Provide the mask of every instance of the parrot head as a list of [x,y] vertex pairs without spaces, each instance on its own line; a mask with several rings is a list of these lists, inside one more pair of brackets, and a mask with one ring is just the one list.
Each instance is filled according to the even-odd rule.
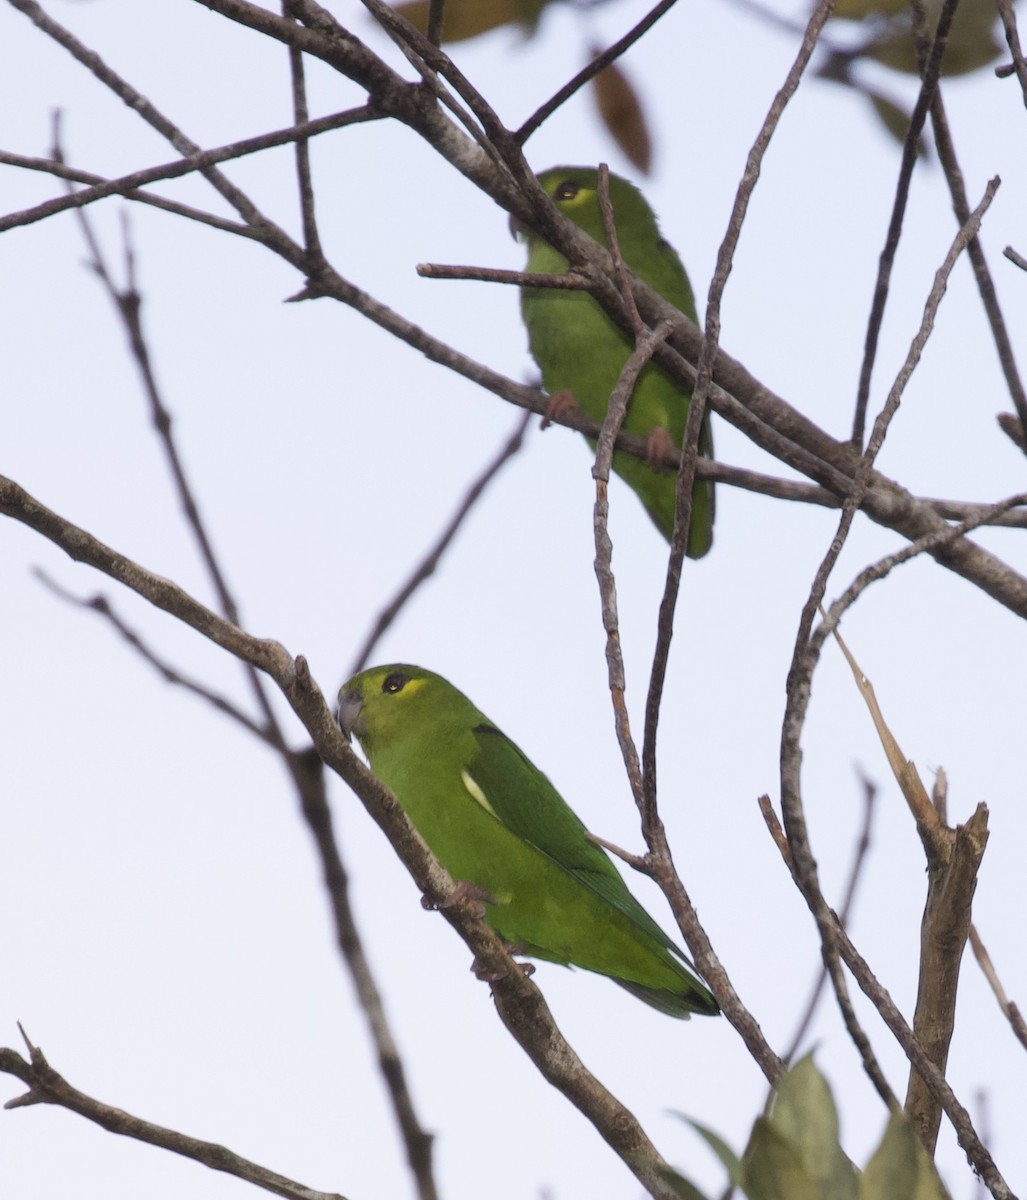
[[[599,202],[599,174],[597,169],[585,166],[558,166],[547,170],[536,176],[539,184],[561,213],[576,224],[602,245],[606,244],[604,225]],[[648,206],[634,186],[618,176],[611,174],[609,178],[610,199],[616,216],[618,228],[640,207],[647,212]],[[529,241],[538,236],[516,217],[510,217],[510,232],[519,239]]]
[[448,693],[461,696],[446,680],[422,668],[406,664],[392,664],[371,668],[359,673],[343,684],[338,696],[337,720],[346,738],[356,736],[366,753],[393,743],[405,732],[428,723],[450,697]]

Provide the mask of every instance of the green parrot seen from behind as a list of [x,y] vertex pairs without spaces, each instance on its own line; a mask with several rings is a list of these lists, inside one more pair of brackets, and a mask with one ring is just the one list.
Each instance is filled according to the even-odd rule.
[[519,953],[604,974],[659,1011],[679,1018],[719,1012],[714,996],[698,981],[688,960],[632,896],[609,856],[587,837],[585,827],[543,773],[459,691],[440,676],[411,665],[387,665],[363,671],[344,684],[339,695],[339,721],[344,733],[358,737],[375,775],[393,791],[415,827],[455,880],[468,882],[483,897],[486,920]]
[[[552,397],[568,391],[584,411],[600,422],[606,415],[608,400],[634,345],[586,291],[525,287],[521,289],[521,306],[532,354],[542,373],[543,385]],[[622,258],[644,281],[693,321],[697,318],[689,279],[675,250],[662,238],[654,214],[641,193],[627,181],[611,173],[609,191]],[[658,365],[650,361],[640,375],[627,410],[623,429],[649,439],[654,449],[669,441],[678,449],[682,443],[691,393],[670,380]],[[555,167],[538,175],[539,183],[560,211],[600,244],[607,245],[599,199],[598,171],[590,167]],[[614,453],[613,468],[638,495],[655,524],[669,541],[672,533],[675,509],[676,477],[622,451]],[[695,559],[705,555],[712,545],[714,513],[714,483],[696,479],[687,554]],[[562,275],[567,269],[567,260],[534,232],[515,221],[515,227],[528,243],[528,272]],[[712,439],[708,412],[699,435],[699,454],[712,458]]]

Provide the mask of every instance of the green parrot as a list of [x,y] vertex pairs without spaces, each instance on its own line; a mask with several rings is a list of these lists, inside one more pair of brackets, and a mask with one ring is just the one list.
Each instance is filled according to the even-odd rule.
[[468,883],[483,900],[486,920],[519,953],[604,974],[661,1012],[684,1019],[694,1012],[713,1016],[720,1010],[713,996],[695,977],[691,963],[631,895],[609,856],[587,837],[585,827],[543,773],[456,688],[443,678],[416,666],[393,664],[365,670],[341,686],[337,718],[345,735],[356,735],[376,776],[393,791],[415,827],[455,880]]
[[[531,352],[542,373],[543,385],[552,397],[569,392],[583,410],[599,422],[605,418],[608,400],[634,345],[586,291],[523,287],[521,291],[521,306]],[[613,173],[609,177],[609,192],[623,260],[649,285],[694,322],[696,313],[692,289],[677,252],[661,237],[655,216],[638,189]],[[652,451],[681,446],[689,407],[691,389],[682,389],[651,361],[640,374],[627,410],[623,429],[649,439]],[[602,245],[607,245],[598,193],[598,171],[587,167],[559,166],[538,175],[539,184],[561,212]],[[662,534],[670,541],[675,515],[676,476],[619,450],[613,456],[613,469],[633,488]],[[696,479],[687,552],[692,559],[704,556],[712,545],[714,514],[714,483]],[[568,268],[567,260],[531,230],[514,220],[512,227],[528,244],[528,272],[562,275]],[[699,453],[709,459],[714,452],[708,412],[699,435]]]

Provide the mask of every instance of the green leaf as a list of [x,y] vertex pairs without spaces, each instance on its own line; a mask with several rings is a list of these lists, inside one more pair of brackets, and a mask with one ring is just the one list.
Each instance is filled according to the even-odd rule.
[[880,1145],[867,1165],[860,1182],[859,1200],[948,1200],[948,1195],[911,1123],[902,1113],[892,1113]]
[[747,1147],[742,1159],[742,1186],[749,1200],[825,1200],[808,1173],[796,1149],[789,1140],[774,1127],[768,1119],[761,1117],[756,1121]]
[[679,1198],[679,1200],[707,1200],[703,1193],[698,1190],[687,1178],[671,1168],[660,1167],[659,1171],[660,1175]]
[[[914,75],[919,74],[912,17],[906,0],[838,0],[833,13],[833,19],[866,21],[870,37],[854,57],[873,59],[891,69]],[[946,76],[967,74],[993,62],[1002,51],[1003,44],[996,34],[996,12],[992,0],[962,0],[955,12],[942,61],[941,72]],[[928,38],[933,37],[942,7],[941,0],[926,0],[925,7]]]
[[682,1113],[672,1110],[673,1114],[677,1116],[691,1126],[707,1144],[725,1167],[732,1185],[741,1186],[742,1170],[741,1161],[734,1152],[720,1136],[710,1129]]
[[855,1173],[839,1144],[839,1126],[837,1112],[829,1086],[813,1062],[812,1054],[808,1054],[791,1068],[781,1081],[776,1091],[769,1120],[775,1131],[789,1143],[816,1189],[816,1194],[828,1200],[856,1200],[857,1184]]

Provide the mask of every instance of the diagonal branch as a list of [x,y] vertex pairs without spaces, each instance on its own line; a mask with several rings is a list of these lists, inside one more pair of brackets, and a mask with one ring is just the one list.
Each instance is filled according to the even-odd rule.
[[102,571],[240,659],[267,673],[281,690],[312,739],[317,756],[352,788],[427,898],[465,941],[489,978],[499,1017],[543,1076],[579,1109],[656,1200],[676,1200],[668,1167],[633,1116],[586,1068],[560,1032],[539,990],[519,968],[504,941],[477,915],[478,905],[461,901],[453,882],[413,828],[395,797],[364,767],[342,735],[303,658],[293,658],[279,642],[252,637],[206,608],[174,583],[138,565],[40,503],[12,480],[0,475],[0,512],[35,530],[77,560]]
[[[981,299],[990,327],[1001,367],[1021,428],[1027,429],[1027,394],[1017,366],[1013,347],[980,239],[975,235],[969,241],[967,249]],[[965,226],[970,218],[970,209],[962,173],[957,158],[940,90],[933,95],[930,109],[935,143],[950,191],[954,213],[960,226]]]
[[156,671],[167,684],[184,689],[203,700],[217,711],[227,716],[254,736],[274,749],[280,750],[280,742],[233,702],[205,685],[185,676],[174,666],[162,658],[143,641],[140,635],[121,618],[105,595],[98,593],[89,598],[77,596],[57,583],[38,567],[34,573],[45,587],[65,602],[95,613],[107,620],[128,646]]
[[28,1092],[4,1105],[8,1109],[39,1104],[55,1105],[75,1112],[111,1132],[167,1150],[238,1178],[288,1200],[345,1200],[337,1194],[317,1191],[241,1157],[220,1144],[207,1142],[144,1120],[89,1096],[75,1088],[50,1066],[39,1047],[28,1043],[30,1057],[28,1062],[12,1049],[0,1047],[0,1072],[16,1076],[29,1088]]
[[[114,616],[105,600],[101,599],[105,613],[135,647],[170,680],[190,688],[239,720],[280,753],[296,789],[303,816],[315,840],[334,917],[338,944],[361,1001],[421,1200],[438,1200],[431,1164],[431,1137],[419,1126],[405,1073],[356,925],[348,892],[348,879],[333,832],[322,765],[315,752],[290,749],[271,703],[266,680],[250,663],[241,663],[265,722],[259,727],[233,706],[168,669]],[[133,356],[141,374],[154,425],[165,452],[184,513],[216,591],[223,614],[234,626],[240,624],[238,610],[209,536],[173,434],[172,416],[158,388],[141,317],[141,298],[136,285],[134,252],[126,236],[126,288],[118,290],[84,211],[78,211],[78,217],[92,257],[91,265],[105,286],[125,326]],[[316,225],[305,227],[309,246],[317,249]]]
[[114,195],[155,206],[243,237],[261,240],[261,231],[140,190],[151,184],[202,172],[205,168],[283,145],[300,142],[319,134],[379,119],[380,115],[367,105],[344,112],[300,123],[285,129],[260,135],[208,150],[197,150],[171,162],[139,170],[112,180],[70,167],[58,160],[33,158],[0,151],[0,164],[48,173],[60,178],[88,185],[83,189],[0,218],[0,232],[34,223],[70,209],[82,207]]
[[[782,724],[780,760],[782,815],[794,866],[794,877],[816,921],[823,953],[843,1016],[868,1072],[885,1101],[891,1106],[895,1100],[852,1008],[847,985],[839,963],[840,953],[891,1029],[913,1065],[949,1117],[964,1148],[997,1197],[1009,1195],[1008,1188],[974,1130],[968,1115],[935,1065],[851,943],[823,896],[805,822],[800,785],[801,737],[814,671],[825,631],[837,619],[833,613],[821,628],[811,633],[813,616],[823,597],[829,575],[843,547],[863,486],[870,476],[873,459],[883,441],[890,420],[898,408],[903,389],[929,335],[951,268],[970,237],[974,236],[998,181],[992,181],[970,222],[960,230],[936,276],[925,307],[921,324],[877,422],[855,477],[853,493],[846,501],[837,533],[816,574],[800,622],[787,682],[785,715]],[[957,525],[946,532],[954,539],[963,531]]]
[[633,45],[674,6],[677,0],[660,0],[649,13],[622,37],[601,53],[596,56],[526,120],[513,135],[520,146],[556,111],[584,86],[629,49]]
[[858,448],[862,447],[872,374],[889,290],[891,273],[900,238],[909,195],[910,180],[917,160],[920,137],[938,84],[942,58],[958,0],[944,0],[929,57],[922,73],[922,83],[904,140],[898,180],[884,248],[880,256],[878,273],[865,338],[864,355],[860,373],[852,432],[852,444]]
[[[595,298],[618,323],[625,324],[623,300],[611,279],[609,255],[569,221],[559,215],[518,159],[499,174],[484,154],[447,120],[424,90],[407,84],[311,0],[294,0],[309,25],[298,25],[244,0],[198,0],[228,18],[323,60],[371,91],[377,113],[399,119],[432,144],[439,153],[510,212],[531,223],[574,265],[589,263]],[[850,494],[859,458],[752,377],[739,363],[720,350],[714,363],[708,403],[758,445],[841,498]],[[276,226],[268,222],[248,233],[299,270],[318,269],[302,296],[328,295],[351,306],[423,353],[508,400],[542,414],[546,404],[539,392],[519,386],[453,350],[306,254]],[[964,540],[946,544],[935,556],[943,566],[965,577],[1014,612],[1027,616],[1027,581],[993,555]],[[673,380],[689,388],[704,344],[700,330],[639,280],[632,278],[631,289],[641,315],[651,328],[665,318],[676,322],[671,340],[655,356]],[[888,479],[873,474],[860,505],[869,517],[913,540],[945,526],[930,503],[919,500]],[[580,414],[563,420],[567,426],[594,433],[594,426]],[[42,11],[30,0],[8,0],[24,11]],[[115,89],[120,94],[139,95],[126,84]],[[624,434],[618,448],[632,449],[632,441]],[[91,54],[75,42],[80,58]]]

